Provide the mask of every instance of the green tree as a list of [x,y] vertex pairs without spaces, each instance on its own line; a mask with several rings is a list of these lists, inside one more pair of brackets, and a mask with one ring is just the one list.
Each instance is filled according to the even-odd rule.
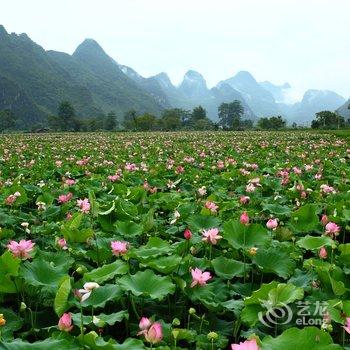
[[112,111],[108,113],[105,120],[105,124],[104,126],[105,130],[110,131],[114,131],[117,127],[117,123],[116,114]]
[[136,129],[140,131],[147,131],[154,130],[156,127],[157,123],[157,119],[154,115],[146,113],[142,115],[137,117],[136,120]]
[[286,124],[286,121],[280,116],[273,116],[269,118],[266,117],[262,118],[261,117],[258,121],[257,126],[259,129],[268,130],[277,130],[285,128]]
[[123,127],[127,130],[136,130],[136,122],[137,114],[136,110],[132,109],[128,111],[124,114],[124,116]]
[[161,118],[162,128],[167,131],[172,130],[176,130],[180,129],[182,125],[181,114],[179,109],[169,109],[164,111]]
[[58,116],[60,125],[60,129],[63,131],[67,131],[75,129],[74,128],[75,111],[73,105],[68,101],[62,101],[59,106],[58,109]]
[[238,100],[234,100],[233,102],[229,103],[222,103],[218,108],[218,114],[220,122],[223,128],[231,128],[235,130],[239,129],[241,125],[241,119],[243,115],[244,111],[244,109],[240,101]]
[[340,127],[344,127],[345,123],[345,122],[344,118],[337,113],[329,111],[323,111],[316,113],[316,119],[312,120],[311,127],[315,129],[319,128],[328,129],[335,129],[335,128],[339,129]]
[[0,111],[0,129],[1,133],[2,131],[14,129],[16,125],[16,117],[14,113],[10,110],[9,109],[5,109],[5,110]]
[[199,106],[194,108],[191,114],[191,118],[193,122],[195,122],[201,119],[206,119],[207,117],[207,113],[205,109],[201,106]]

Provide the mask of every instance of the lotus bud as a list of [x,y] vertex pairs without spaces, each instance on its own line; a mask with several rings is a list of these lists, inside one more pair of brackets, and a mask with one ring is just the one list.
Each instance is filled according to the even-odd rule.
[[210,340],[216,340],[218,338],[218,334],[215,332],[210,332],[210,334],[209,332],[207,336],[208,340],[212,341]]
[[196,310],[195,309],[191,307],[189,310],[189,314],[191,315],[195,315],[196,314]]

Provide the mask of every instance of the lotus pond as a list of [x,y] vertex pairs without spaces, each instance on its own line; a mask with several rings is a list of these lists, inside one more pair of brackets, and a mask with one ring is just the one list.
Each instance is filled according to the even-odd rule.
[[191,132],[185,133],[125,133],[2,135],[0,142],[0,349],[16,350],[37,349],[52,350],[99,349],[104,350],[181,349],[284,350],[327,350],[350,349],[350,144],[335,135],[304,132]]

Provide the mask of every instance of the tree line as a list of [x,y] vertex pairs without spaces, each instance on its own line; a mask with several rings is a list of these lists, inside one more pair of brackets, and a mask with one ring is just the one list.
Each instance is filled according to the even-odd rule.
[[[245,130],[249,129],[270,130],[276,130],[285,129],[287,126],[286,120],[279,116],[264,117],[259,119],[254,126],[253,120],[244,119],[244,108],[239,100],[235,100],[227,103],[222,103],[218,108],[218,121],[214,122],[208,118],[206,109],[201,106],[195,107],[191,110],[176,108],[164,110],[160,117],[147,113],[140,114],[135,110],[130,110],[125,113],[121,120],[117,117],[116,113],[112,111],[105,115],[101,115],[94,118],[80,118],[76,116],[74,106],[68,101],[63,101],[58,105],[57,114],[48,117],[48,128],[42,127],[34,126],[32,131],[115,131],[119,130],[134,131],[150,131],[197,130]],[[347,121],[337,113],[329,111],[316,112],[316,117],[312,122],[311,127],[315,129],[337,129],[346,127],[350,127],[350,117]],[[0,112],[0,132],[12,130],[16,130],[17,117],[11,110],[6,109]],[[293,123],[292,128],[297,128],[296,123]]]

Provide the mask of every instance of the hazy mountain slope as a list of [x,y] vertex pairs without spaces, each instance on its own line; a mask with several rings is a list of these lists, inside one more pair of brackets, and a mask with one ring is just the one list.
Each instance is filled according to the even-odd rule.
[[[67,71],[57,64],[46,52],[43,48],[35,43],[25,34],[18,35],[14,34],[8,34],[2,26],[0,32],[0,76],[4,77],[15,84],[19,90],[23,91],[26,95],[28,100],[46,115],[56,112],[59,102],[66,99],[72,102],[80,115],[93,115],[97,109],[93,102],[90,92],[85,88],[75,82]],[[33,118],[29,114],[28,119]]]
[[235,76],[220,82],[218,85],[227,84],[239,92],[252,110],[258,117],[277,115],[280,111],[278,107],[272,94],[261,86],[250,73],[245,71],[241,71],[235,75]]
[[17,84],[5,77],[0,76],[0,110],[8,109],[12,111],[16,116],[18,118],[17,123],[19,127],[27,127],[36,123],[39,123],[45,120],[46,114],[38,108],[38,107],[27,95],[25,91],[21,90]]
[[286,103],[286,95],[288,91],[291,87],[289,83],[285,83],[282,85],[276,85],[268,81],[263,81],[265,82],[259,82],[259,85],[264,89],[271,93],[273,97],[277,103]]
[[345,100],[342,96],[332,91],[326,90],[317,90],[313,89],[305,92],[302,101],[295,104],[291,107],[289,105],[289,111],[285,111],[285,113],[291,122],[295,122],[305,124],[310,124],[315,117],[316,113],[321,111],[326,110],[334,111],[344,104]]
[[346,119],[350,118],[350,108],[349,110],[350,103],[350,99],[348,100],[341,106],[337,109],[337,112]]

